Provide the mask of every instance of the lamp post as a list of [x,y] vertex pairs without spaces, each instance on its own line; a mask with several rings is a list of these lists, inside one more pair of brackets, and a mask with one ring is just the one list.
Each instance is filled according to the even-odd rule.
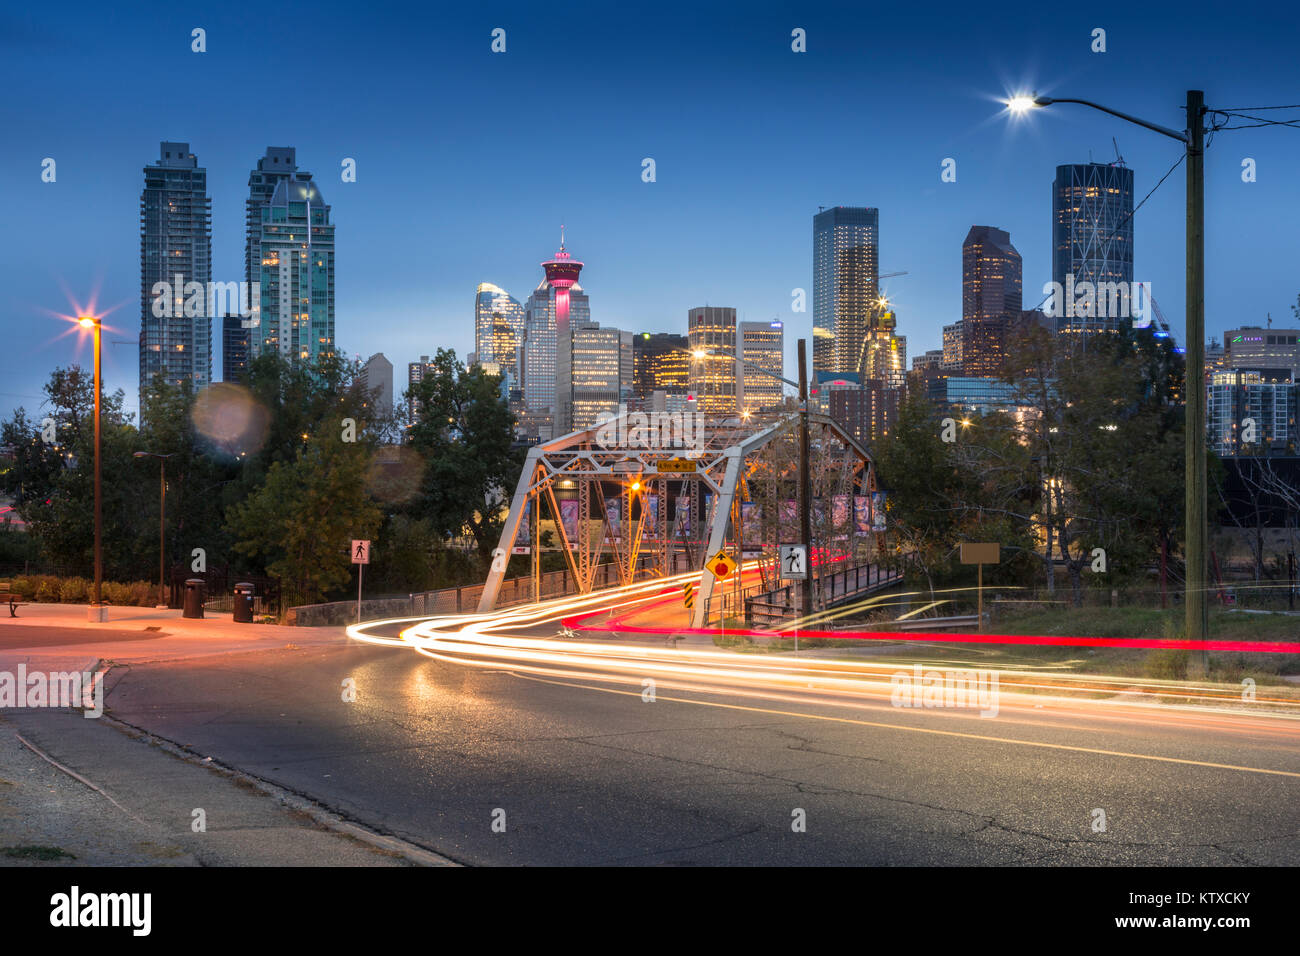
[[[1022,112],[1059,103],[1072,103],[1090,107],[1183,143],[1186,151],[1186,240],[1185,523],[1185,627],[1187,640],[1204,642],[1208,634],[1207,575],[1206,554],[1208,531],[1206,504],[1206,397],[1204,383],[1204,119],[1206,112],[1203,90],[1186,91],[1186,131],[1177,131],[1084,99],[1017,96],[1006,102],[1011,111]],[[1208,672],[1208,657],[1203,649],[1192,654],[1192,662],[1201,677]]]
[[94,368],[94,516],[94,574],[93,601],[88,613],[88,620],[93,623],[107,622],[106,608],[102,600],[102,504],[101,481],[101,402],[102,388],[101,379],[102,329],[101,320],[95,316],[80,316],[77,322],[83,329],[93,330]]
[[162,608],[167,606],[165,595],[165,496],[166,492],[165,471],[165,462],[173,453],[161,454],[139,451],[132,454],[135,459],[156,458],[160,461],[160,494],[159,563],[160,570],[159,585],[159,599],[158,608]]

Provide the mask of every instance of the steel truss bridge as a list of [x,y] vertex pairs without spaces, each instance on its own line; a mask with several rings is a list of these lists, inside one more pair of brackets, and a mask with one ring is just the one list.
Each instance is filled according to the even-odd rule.
[[[529,450],[478,607],[480,614],[493,611],[511,553],[531,552],[534,581],[540,573],[539,542],[547,524],[581,594],[592,592],[599,565],[613,563],[620,585],[699,570],[700,578],[693,609],[693,627],[705,626],[715,589],[714,575],[703,569],[706,559],[724,550],[749,571],[758,565],[764,593],[781,589],[777,565],[779,544],[799,541],[798,491],[798,413],[784,414],[751,424],[733,419],[703,423],[687,447],[639,447],[660,442],[640,441],[635,413],[544,442]],[[813,554],[821,568],[848,567],[871,560],[883,545],[882,534],[863,530],[862,499],[870,502],[878,487],[870,454],[830,417],[809,413],[813,499]]]

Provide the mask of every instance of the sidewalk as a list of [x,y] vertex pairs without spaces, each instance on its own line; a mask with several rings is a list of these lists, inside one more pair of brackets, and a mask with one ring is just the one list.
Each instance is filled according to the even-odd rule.
[[[135,731],[109,718],[88,719],[75,709],[19,706],[0,709],[0,865],[345,865],[349,866],[446,865],[441,857],[364,830],[292,794]],[[182,619],[180,610],[111,607],[107,624],[89,624],[86,605],[36,604],[19,608],[19,618],[0,618],[0,673],[47,671],[92,671],[107,663],[122,665],[204,658],[222,654],[347,643],[344,627],[303,628],[234,623],[230,614],[210,614],[200,620]],[[194,829],[199,816],[207,828]]]
[[[78,711],[48,709],[0,713],[0,867],[61,865],[352,866],[446,865],[442,858],[360,830],[287,795],[264,792],[245,777],[215,769],[195,758],[177,755],[98,719],[86,719]],[[66,769],[58,768],[29,747],[35,747]]]
[[7,609],[0,608],[0,670],[22,661],[30,667],[81,666],[90,658],[119,663],[137,663],[174,660],[224,653],[347,642],[345,627],[289,627],[267,624],[235,624],[230,613],[209,613],[202,619],[184,619],[181,610],[110,606],[107,623],[89,624],[87,605],[49,603],[21,605],[16,618],[7,617]]

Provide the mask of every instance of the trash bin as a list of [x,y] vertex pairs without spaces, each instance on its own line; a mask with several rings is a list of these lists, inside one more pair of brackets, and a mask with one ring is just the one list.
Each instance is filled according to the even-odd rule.
[[186,580],[184,601],[183,618],[203,619],[203,611],[205,583],[204,579],[193,578]]
[[234,587],[233,621],[237,623],[251,623],[253,619],[253,612],[255,588],[253,584],[246,582],[239,582]]

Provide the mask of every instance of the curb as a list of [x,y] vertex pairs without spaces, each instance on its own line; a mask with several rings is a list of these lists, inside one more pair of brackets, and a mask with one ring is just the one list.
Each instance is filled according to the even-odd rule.
[[346,818],[303,795],[209,757],[203,757],[190,748],[110,715],[106,712],[98,719],[130,737],[143,739],[172,755],[189,763],[212,770],[234,779],[274,799],[284,807],[306,815],[322,827],[367,844],[383,852],[399,856],[416,866],[458,867],[462,864],[438,853],[397,837],[376,831]]

